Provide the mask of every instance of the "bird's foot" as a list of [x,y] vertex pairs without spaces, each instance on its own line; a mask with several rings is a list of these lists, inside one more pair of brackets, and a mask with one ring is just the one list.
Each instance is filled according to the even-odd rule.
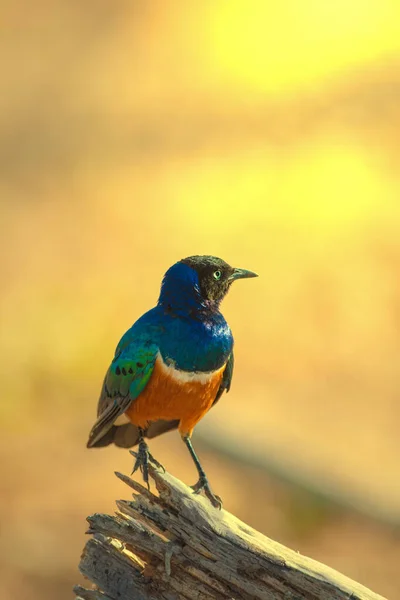
[[159,468],[165,472],[165,468],[154,458],[150,452],[146,443],[141,441],[137,452],[130,450],[130,454],[136,458],[135,463],[133,469],[132,474],[136,472],[139,468],[142,474],[143,479],[147,486],[150,491],[149,478],[149,463],[152,463],[155,467]]
[[222,502],[221,498],[213,493],[208,482],[207,478],[201,476],[199,480],[195,485],[191,486],[195,494],[199,494],[203,489],[206,496],[214,507],[220,509],[222,508]]

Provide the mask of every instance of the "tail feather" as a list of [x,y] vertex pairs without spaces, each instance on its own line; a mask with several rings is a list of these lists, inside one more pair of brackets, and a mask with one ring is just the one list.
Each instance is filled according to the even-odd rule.
[[[113,443],[118,447],[129,448],[138,444],[139,440],[139,432],[137,427],[131,423],[127,423],[122,425],[113,425],[101,438],[97,439],[94,443],[89,439],[87,447],[103,447]],[[166,421],[164,420],[160,420],[151,423],[144,436],[150,439],[177,428],[179,424],[179,420]]]

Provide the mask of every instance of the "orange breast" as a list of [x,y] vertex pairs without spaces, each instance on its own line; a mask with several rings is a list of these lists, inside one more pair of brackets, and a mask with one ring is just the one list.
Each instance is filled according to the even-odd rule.
[[152,375],[146,387],[125,413],[131,422],[140,427],[145,428],[150,421],[180,419],[179,430],[182,435],[191,435],[193,429],[196,424],[212,406],[221,383],[225,365],[217,371],[210,373],[193,374],[177,371],[172,367],[167,367],[159,356],[156,361]]

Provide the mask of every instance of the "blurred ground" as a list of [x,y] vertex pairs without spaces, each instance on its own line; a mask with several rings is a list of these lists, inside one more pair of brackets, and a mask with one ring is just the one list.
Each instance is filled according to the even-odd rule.
[[[388,521],[400,522],[399,436],[400,268],[399,138],[400,42],[398,31],[400,8],[396,2],[344,3],[304,2],[203,2],[68,2],[39,0],[34,7],[26,2],[2,3],[0,124],[0,271],[1,467],[0,597],[32,600],[70,597],[84,540],[86,514],[113,509],[114,499],[127,492],[112,475],[114,470],[130,471],[131,457],[121,450],[85,451],[102,377],[121,333],[156,300],[161,274],[177,259],[195,253],[217,254],[233,264],[260,272],[260,279],[237,284],[223,305],[236,339],[236,368],[233,389],[205,421],[202,432],[219,427],[298,470],[349,493]],[[211,480],[229,510],[275,539],[338,569],[389,598],[400,597],[398,529],[325,504],[269,475],[202,451]],[[193,467],[176,434],[154,441],[154,454],[176,475],[190,483],[194,478]]]

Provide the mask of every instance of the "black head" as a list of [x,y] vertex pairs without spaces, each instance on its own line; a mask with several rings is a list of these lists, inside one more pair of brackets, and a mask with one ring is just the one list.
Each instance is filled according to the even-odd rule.
[[221,301],[228,291],[232,282],[238,279],[245,278],[257,277],[257,274],[251,271],[232,267],[223,260],[217,257],[205,255],[196,255],[181,260],[180,262],[192,268],[197,273],[200,292],[202,298],[207,304],[218,306]]

